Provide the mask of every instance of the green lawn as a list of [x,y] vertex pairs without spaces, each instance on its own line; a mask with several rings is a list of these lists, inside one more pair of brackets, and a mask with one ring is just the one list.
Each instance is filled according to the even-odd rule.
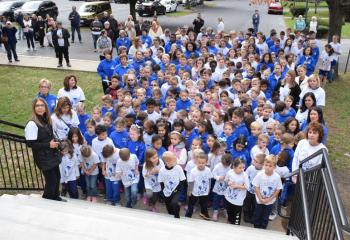
[[[51,92],[56,95],[58,91],[63,85],[63,80],[66,75],[74,73],[71,71],[55,70],[50,70],[20,67],[8,67],[0,66],[0,100],[1,104],[0,119],[24,125],[30,116],[31,108],[31,102],[38,92],[38,83],[40,79],[45,78],[49,79],[53,84]],[[78,72],[74,71],[74,72],[78,79],[78,85],[82,87],[86,96],[87,101],[86,102],[87,109],[90,111],[94,105],[99,103],[102,95],[102,87],[100,81],[100,79],[96,73]]]
[[[306,1],[298,1],[300,2],[295,2],[295,6],[298,7],[302,7],[306,6]],[[328,8],[327,2],[323,1],[318,5],[318,8]],[[293,1],[289,1],[286,3],[284,3],[284,6],[290,6],[290,4],[293,4]],[[316,7],[315,6],[315,4],[310,2],[309,0],[309,6],[307,7],[312,8]]]
[[[72,73],[71,71],[51,70],[47,70],[31,68],[6,67],[0,66],[0,102],[1,102],[0,119],[5,120],[24,125],[29,117],[32,99],[37,93],[38,81],[43,78],[47,78],[53,82],[53,86],[52,93],[56,94],[61,87],[65,76]],[[335,168],[339,169],[346,168],[350,169],[350,157],[344,154],[350,153],[350,141],[348,140],[350,135],[350,109],[348,105],[350,101],[350,74],[347,74],[340,80],[326,86],[327,101],[324,114],[329,130],[327,145]],[[90,111],[94,105],[99,104],[102,93],[102,88],[100,84],[100,80],[96,74],[83,72],[74,72],[78,78],[78,84],[84,90],[87,100],[87,110]]]

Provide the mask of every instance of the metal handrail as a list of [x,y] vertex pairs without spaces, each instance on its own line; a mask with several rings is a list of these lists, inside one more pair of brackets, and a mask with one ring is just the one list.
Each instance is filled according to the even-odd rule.
[[17,128],[22,129],[26,128],[24,126],[9,122],[5,121],[0,119],[0,124],[1,124]]

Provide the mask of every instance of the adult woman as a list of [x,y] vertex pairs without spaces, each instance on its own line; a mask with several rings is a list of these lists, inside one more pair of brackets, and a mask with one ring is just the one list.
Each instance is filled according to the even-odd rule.
[[134,57],[135,54],[137,50],[141,50],[139,51],[143,52],[147,49],[146,48],[142,43],[142,41],[140,37],[135,37],[133,41],[133,43],[129,50],[128,54],[130,57]]
[[112,46],[112,40],[108,37],[107,32],[106,30],[102,30],[101,33],[101,34],[97,41],[97,50],[99,54],[99,57],[101,61],[105,59],[105,51],[108,50],[110,51],[108,52],[112,52],[113,47]]
[[92,22],[90,27],[93,40],[94,50],[96,53],[97,51],[97,41],[101,34],[101,30],[103,29],[103,25],[102,24],[99,20],[98,16],[95,16],[94,21]]
[[217,33],[221,34],[224,30],[225,32],[224,20],[223,22],[223,17],[218,17],[218,18]]
[[303,97],[301,101],[301,105],[295,117],[299,122],[301,124],[307,119],[308,113],[311,108],[312,107],[316,106],[316,100],[315,95],[311,92],[307,92]]
[[[321,124],[317,122],[313,122],[309,124],[309,125],[306,132],[306,139],[300,140],[295,151],[293,160],[292,165],[292,169],[293,171],[299,168],[299,165],[301,161],[302,161],[316,152],[321,149],[327,149],[322,142],[323,136],[323,128]],[[322,160],[322,155],[320,155],[306,162],[302,165],[302,168],[307,171],[308,170],[320,164]]]
[[57,96],[59,98],[66,96],[70,99],[73,109],[75,109],[77,104],[80,102],[86,101],[85,100],[85,96],[83,90],[78,86],[77,85],[77,77],[74,75],[69,75],[67,76],[66,76],[63,83],[64,87],[59,90]]
[[57,101],[57,97],[55,95],[51,94],[50,93],[51,88],[52,84],[50,81],[44,78],[45,79],[41,79],[39,83],[39,92],[36,98],[41,98],[45,100],[48,105],[50,115],[51,114],[52,114],[56,105]]
[[295,79],[295,75],[296,77],[295,71],[291,70],[289,70],[286,74],[285,78],[282,81],[278,82],[276,89],[278,89],[280,94],[280,100],[283,101],[285,100],[285,97],[289,95],[293,97],[293,100],[292,107],[297,110],[297,108],[296,106],[300,99],[299,94],[300,96],[301,90],[299,86],[296,82]]
[[321,83],[319,77],[316,75],[311,75],[308,79],[308,84],[302,91],[300,95],[300,98],[304,98],[303,97],[306,93],[311,92],[315,95],[316,101],[316,105],[321,107],[325,106],[325,98],[326,98],[324,89],[321,87]]
[[[19,60],[16,51],[16,46],[17,42],[16,35],[17,30],[12,24],[10,21],[7,21],[5,27],[3,27],[2,32],[2,37],[5,49],[6,49],[8,60],[11,64],[12,62],[12,54],[13,56],[15,61],[18,62],[19,62]],[[3,39],[7,39],[6,41]]]
[[62,201],[59,195],[60,176],[59,165],[61,161],[60,154],[57,148],[58,148],[59,142],[55,141],[53,132],[52,123],[48,107],[44,99],[38,98],[33,100],[32,109],[32,115],[25,128],[25,136],[28,146],[32,148],[33,155],[35,163],[42,172],[45,180],[44,192],[42,197],[48,199]]
[[298,68],[297,66],[297,71],[298,75],[295,79],[295,80],[300,87],[302,91],[307,85],[308,79],[308,77],[306,75],[306,70],[305,66],[301,65]]
[[309,31],[311,31],[315,32],[315,34],[317,33],[317,29],[318,25],[317,18],[318,17],[314,16],[311,18],[311,20],[309,24]]
[[149,29],[149,34],[152,39],[156,37],[159,37],[163,35],[163,31],[161,26],[155,21],[152,21],[150,31]]
[[73,109],[72,111],[72,106],[70,101],[68,97],[62,97],[58,99],[57,105],[54,112],[51,117],[52,121],[52,123],[53,131],[56,137],[60,139],[67,139],[68,133],[71,127],[78,127],[79,123],[79,120],[77,114]]
[[28,47],[27,51],[31,51],[30,50],[32,46],[33,51],[37,49],[35,49],[34,40],[34,33],[32,24],[32,20],[30,19],[28,15],[26,15],[25,17],[24,15],[23,23],[24,27],[23,31],[26,38],[27,43],[27,47]]
[[305,20],[304,19],[302,15],[298,15],[300,16],[296,19],[294,26],[295,30],[298,31],[304,31],[306,26]]
[[39,42],[41,47],[44,47],[45,28],[45,21],[43,20],[41,16],[38,16],[37,20],[34,26],[34,31]]
[[325,121],[324,121],[322,108],[318,107],[313,107],[309,110],[308,115],[308,116],[306,120],[301,126],[301,130],[304,131],[306,131],[309,124],[313,122],[317,122],[321,124],[323,128],[323,134],[322,143],[325,144],[327,137],[328,133],[328,129],[325,124]]

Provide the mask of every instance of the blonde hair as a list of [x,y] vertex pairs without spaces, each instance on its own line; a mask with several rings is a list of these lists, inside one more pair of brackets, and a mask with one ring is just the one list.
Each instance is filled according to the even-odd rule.
[[275,156],[276,155],[271,155],[273,154],[266,156],[265,159],[264,163],[273,164],[271,165],[276,166],[277,162]]
[[50,82],[48,79],[44,78],[40,80],[39,83],[39,87],[43,85],[44,84],[46,84],[50,90],[52,86],[51,80]]

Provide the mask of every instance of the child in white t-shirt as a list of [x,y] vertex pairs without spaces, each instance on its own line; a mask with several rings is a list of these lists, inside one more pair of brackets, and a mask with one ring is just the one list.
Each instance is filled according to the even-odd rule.
[[230,169],[230,167],[233,161],[232,155],[230,154],[224,154],[221,159],[221,163],[216,164],[212,172],[214,180],[215,178],[215,183],[213,189],[213,213],[212,220],[214,221],[218,221],[218,216],[219,212],[220,204],[224,199],[224,196],[227,188],[227,184],[224,180],[227,173]]
[[61,178],[60,181],[62,184],[62,193],[64,196],[67,191],[69,194],[70,198],[74,198],[76,199],[79,197],[77,185],[77,178],[79,177],[79,173],[76,170],[79,164],[78,159],[75,157],[72,143],[68,140],[67,140],[60,144],[65,147],[61,150],[62,158],[61,164],[59,166]]
[[98,174],[98,168],[99,158],[97,154],[93,151],[90,145],[85,144],[81,146],[80,151],[81,152],[80,159],[80,164],[82,171],[85,176],[86,187],[87,191],[87,201],[97,202],[97,198],[96,200],[97,193],[96,182]]
[[108,144],[103,147],[102,154],[102,173],[105,178],[106,196],[107,202],[111,204],[112,205],[117,205],[118,207],[120,200],[120,183],[119,179],[116,178],[116,171],[117,163],[119,159],[119,149],[116,148],[112,145]]
[[282,184],[280,176],[275,172],[276,164],[274,155],[270,155],[265,158],[264,165],[264,170],[256,175],[256,176],[253,180],[253,184],[255,187],[256,202],[257,202],[254,214],[253,220],[255,228],[259,228],[266,229],[268,225],[269,220],[269,216],[272,210],[273,205],[277,198],[281,189],[282,189]]
[[163,161],[158,157],[157,151],[153,148],[149,148],[146,150],[145,157],[145,164],[144,162],[142,173],[144,177],[144,184],[146,191],[146,197],[147,201],[145,202],[143,203],[147,204],[148,203],[151,208],[150,210],[153,212],[156,212],[156,205],[161,189],[160,183],[158,181],[158,177],[159,171],[164,165]]
[[184,172],[181,166],[177,164],[177,159],[175,154],[171,152],[167,151],[163,154],[163,160],[166,165],[159,170],[158,180],[161,185],[162,190],[165,198],[165,202],[167,210],[170,215],[174,215],[175,218],[180,218],[180,210],[179,197],[183,187],[185,184],[186,176],[185,178]]
[[244,221],[248,223],[252,223],[253,219],[253,216],[256,202],[255,199],[255,188],[252,183],[253,180],[258,173],[262,171],[263,164],[266,156],[265,154],[258,154],[254,160],[253,158],[252,165],[247,168],[246,171],[249,181],[249,185],[247,195],[243,205]]
[[246,196],[247,190],[249,186],[249,182],[247,174],[244,171],[245,166],[243,160],[239,158],[235,158],[232,164],[232,170],[228,171],[225,177],[225,182],[227,182],[228,186],[225,193],[225,198],[226,208],[228,216],[228,222],[235,225],[240,225],[241,214],[242,210],[243,203]]
[[263,154],[267,155],[269,154],[269,150],[268,150],[267,146],[269,143],[269,139],[268,135],[264,134],[260,134],[258,137],[257,144],[252,148],[250,153],[251,157],[251,159],[255,159],[257,155],[262,153]]
[[131,154],[128,148],[122,148],[119,152],[119,159],[117,163],[116,169],[116,173],[117,179],[121,179],[124,186],[125,196],[126,207],[131,208],[135,206],[137,201],[138,184],[140,176],[138,169],[139,160],[135,154]]
[[206,220],[210,220],[210,217],[208,213],[208,205],[210,186],[210,181],[212,177],[212,174],[209,168],[206,166],[208,161],[207,156],[203,151],[198,156],[196,163],[196,167],[192,169],[188,175],[188,207],[186,213],[186,217],[192,217],[194,206],[198,200],[201,208],[201,211],[199,215]]

